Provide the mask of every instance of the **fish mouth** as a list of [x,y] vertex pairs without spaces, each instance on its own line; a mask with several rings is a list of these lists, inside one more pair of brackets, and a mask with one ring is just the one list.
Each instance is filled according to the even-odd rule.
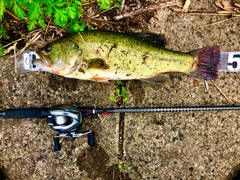
[[33,64],[36,63],[38,63],[42,65],[43,66],[49,67],[53,64],[50,63],[51,61],[49,57],[42,52],[40,51],[35,52],[39,55],[40,59],[35,58],[34,60],[33,58]]

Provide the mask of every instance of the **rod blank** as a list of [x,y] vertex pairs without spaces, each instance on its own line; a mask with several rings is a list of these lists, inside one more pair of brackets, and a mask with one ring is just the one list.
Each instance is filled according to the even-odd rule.
[[172,107],[148,108],[128,108],[110,109],[97,109],[95,110],[95,114],[99,114],[116,113],[140,113],[157,112],[175,112],[192,111],[217,111],[222,110],[220,111],[227,110],[240,110],[240,106],[235,106],[237,107],[231,106],[216,106],[214,107]]

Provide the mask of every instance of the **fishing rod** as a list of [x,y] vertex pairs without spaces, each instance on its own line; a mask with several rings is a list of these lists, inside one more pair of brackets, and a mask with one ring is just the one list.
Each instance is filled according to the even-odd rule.
[[59,138],[69,137],[74,138],[79,137],[84,135],[88,135],[88,142],[89,146],[95,146],[94,133],[90,130],[86,132],[79,132],[81,123],[82,123],[83,116],[89,116],[98,114],[102,114],[106,115],[114,113],[138,113],[174,112],[199,111],[221,111],[236,110],[240,110],[240,106],[229,106],[197,107],[167,107],[145,108],[108,108],[104,109],[84,108],[82,107],[78,108],[73,106],[67,105],[57,106],[59,107],[47,108],[31,108],[11,109],[7,109],[4,111],[0,111],[0,117],[16,119],[14,118],[46,118],[49,126],[54,130],[58,132],[58,135],[54,136],[53,140],[54,142],[54,151],[61,151],[61,146],[59,142]]

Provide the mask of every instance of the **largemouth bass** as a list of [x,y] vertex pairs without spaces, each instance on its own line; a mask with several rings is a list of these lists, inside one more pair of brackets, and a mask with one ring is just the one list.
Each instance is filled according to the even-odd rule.
[[220,57],[220,51],[219,46],[209,47],[187,53],[172,51],[159,47],[159,43],[151,40],[153,38],[145,38],[148,36],[142,36],[100,31],[89,31],[82,33],[78,33],[64,37],[59,40],[49,44],[41,51],[37,52],[41,59],[35,59],[34,64],[39,67],[44,71],[60,75],[69,78],[74,78],[84,80],[89,80],[101,82],[107,82],[110,80],[127,80],[136,79],[151,83],[158,84],[168,79],[169,73],[174,72],[184,73],[189,75],[206,79],[213,79],[217,78],[217,67]]

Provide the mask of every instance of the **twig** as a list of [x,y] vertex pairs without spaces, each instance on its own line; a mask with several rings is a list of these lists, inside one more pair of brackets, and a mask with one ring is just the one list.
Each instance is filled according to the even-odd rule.
[[226,13],[221,13],[221,11],[219,11],[217,12],[204,13],[200,12],[187,12],[187,14],[196,15],[201,15],[216,16],[226,16],[239,17],[240,15],[240,14],[235,14],[227,12],[229,13],[224,12]]
[[234,5],[240,8],[240,4],[236,3]]
[[205,79],[204,83],[207,91],[209,90],[209,86],[207,81]]
[[6,14],[7,13],[15,19],[19,21],[20,19],[16,16],[6,9],[5,10]]
[[38,40],[41,36],[40,32],[37,32],[30,40],[27,44],[26,42],[26,46],[25,44],[24,48],[23,48],[16,54],[18,55],[22,53],[27,47]]
[[45,40],[46,35],[49,28],[50,22],[51,24],[51,19],[50,19],[46,28],[43,39]]
[[97,54],[87,43],[83,38],[81,34],[79,33],[78,33],[81,38],[83,42],[87,47],[87,48],[95,54],[97,55]]
[[231,99],[227,97],[227,95],[214,83],[211,79],[211,82],[216,88],[224,97],[229,103],[231,100]]
[[61,34],[63,30],[64,32],[65,28],[64,26],[63,28],[59,30],[56,34],[62,36],[62,34]]
[[109,11],[110,11],[116,7],[112,7],[108,9],[107,10],[101,11],[102,12],[96,15],[91,17],[92,18],[96,18],[100,16],[100,15]]
[[106,117],[105,115],[102,119],[102,116],[99,114],[97,114],[101,121],[100,124],[102,124],[106,118]]
[[142,8],[131,12],[127,12],[124,14],[123,14],[116,16],[113,17],[114,20],[118,20],[128,17],[140,14],[146,11],[158,9],[155,7],[144,7],[146,8]]
[[39,161],[38,161],[33,174],[32,177],[32,179],[34,179],[34,175],[35,175],[39,165]]
[[89,19],[96,21],[107,22],[105,23],[112,24],[116,24],[116,25],[120,23],[116,22],[111,22],[107,20],[103,19],[93,18],[92,17]]
[[125,2],[125,0],[122,0],[120,11],[122,12],[124,8]]
[[227,21],[237,18],[239,17],[231,17],[231,18],[220,21],[209,24],[204,25],[196,27],[196,29],[198,29],[209,26],[214,25],[220,24]]
[[141,8],[131,12],[127,12],[123,14],[117,15],[119,16],[114,16],[113,19],[116,20],[120,20],[124,18],[136,15],[141,14],[146,11],[155,10],[160,9],[158,8],[171,6],[175,3],[171,2],[166,2],[168,3],[161,3],[157,5],[150,6]]
[[238,103],[240,103],[240,100],[238,100],[230,96],[228,96],[214,83],[211,79],[211,82],[216,88],[224,97],[228,102],[234,101]]
[[53,32],[51,39],[51,43],[52,42],[55,36]]
[[[9,58],[15,57],[14,56],[16,55],[17,56],[22,53],[23,53],[24,50],[30,45],[36,41],[41,37],[40,32],[37,32],[34,36],[34,38],[33,36],[27,44],[26,42],[26,45],[21,50],[16,53],[18,54],[15,54]],[[8,52],[7,53],[11,50],[12,50],[12,49],[16,51],[16,46],[17,42],[16,40],[15,44],[7,49]]]
[[191,1],[192,0],[186,0],[184,6],[183,7],[183,11],[186,12],[187,12],[188,9],[190,5]]
[[23,39],[25,38],[21,38],[19,39],[18,39],[10,43],[7,43],[9,44],[2,46],[5,48]]

